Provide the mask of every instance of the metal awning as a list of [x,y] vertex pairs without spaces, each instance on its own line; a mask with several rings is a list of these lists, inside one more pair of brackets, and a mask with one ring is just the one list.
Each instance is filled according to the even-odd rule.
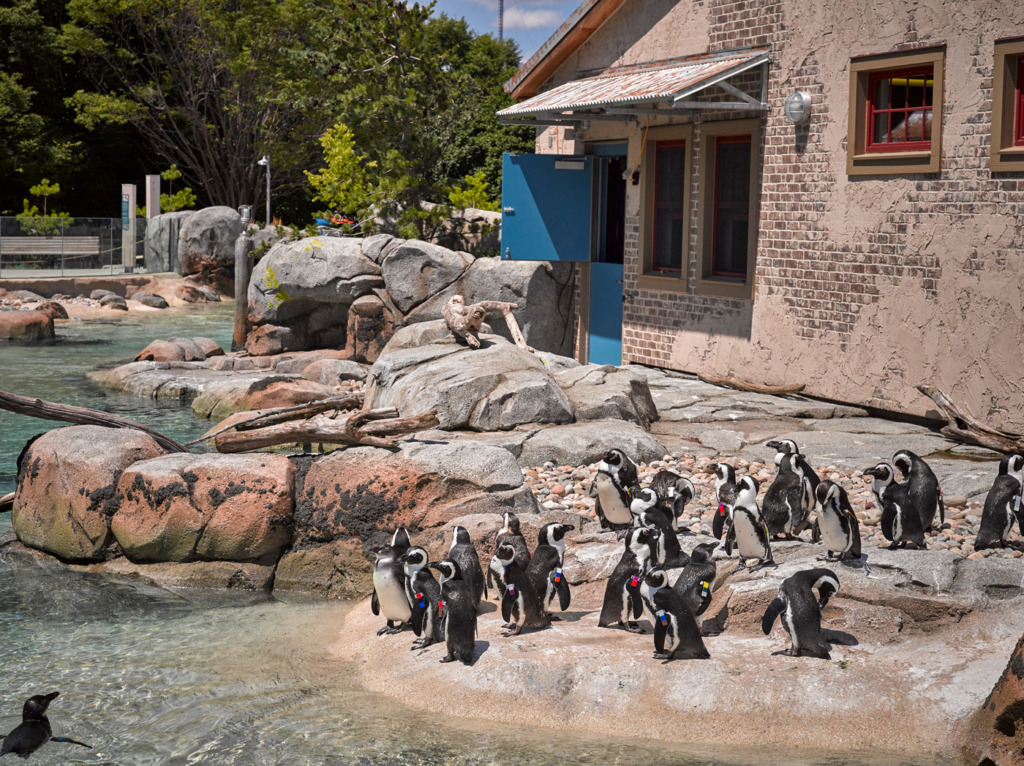
[[[762,48],[726,52],[610,69],[595,75],[566,83],[496,113],[500,123],[507,124],[568,124],[591,120],[632,121],[638,116],[679,116],[693,110],[726,110],[767,111],[771,108],[765,101],[767,89],[767,66],[771,59],[769,50]],[[744,92],[727,80],[757,67],[763,67],[760,100]],[[695,95],[713,86],[717,86],[736,100],[719,101],[695,100]]]

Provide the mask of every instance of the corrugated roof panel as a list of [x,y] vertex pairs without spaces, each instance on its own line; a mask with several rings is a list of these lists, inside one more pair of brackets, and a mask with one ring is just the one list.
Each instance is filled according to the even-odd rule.
[[497,113],[499,117],[529,116],[542,113],[571,111],[628,105],[649,104],[672,99],[675,95],[733,69],[739,69],[755,57],[765,55],[765,50],[753,50],[740,53],[719,54],[688,58],[675,63],[657,62],[618,68],[604,72],[595,76],[569,82],[502,110]]

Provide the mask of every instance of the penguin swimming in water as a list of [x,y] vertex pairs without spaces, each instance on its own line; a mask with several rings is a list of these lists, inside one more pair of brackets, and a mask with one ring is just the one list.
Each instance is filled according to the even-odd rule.
[[[839,582],[834,572],[828,569],[812,569],[799,572],[783,580],[777,595],[767,608],[762,620],[763,634],[769,635],[776,619],[781,616],[782,625],[790,637],[792,646],[782,653],[789,656],[805,655],[830,660],[829,646],[821,634],[821,610],[839,589]],[[815,600],[814,590],[818,590],[819,600]]]
[[411,620],[412,614],[410,603],[406,595],[406,578],[404,568],[391,545],[382,545],[374,549],[376,556],[373,572],[373,592],[371,600],[371,610],[374,615],[384,614],[387,624],[377,632],[377,636],[398,632]]
[[602,627],[621,626],[630,632],[641,633],[645,631],[635,622],[641,616],[643,607],[639,589],[640,583],[655,559],[661,533],[656,528],[636,527],[629,530],[625,538],[625,549],[614,571],[607,581],[603,604],[598,626]]
[[779,469],[762,502],[762,515],[770,535],[774,538],[799,539],[798,536],[808,525],[809,514],[815,503],[814,491],[810,483],[804,476],[801,467],[793,454],[782,454],[778,463]]
[[689,561],[689,556],[682,550],[676,533],[661,511],[656,506],[637,514],[636,525],[657,529],[662,533],[659,542],[659,548],[654,558],[666,569],[674,569],[686,566]]
[[655,649],[654,658],[669,661],[677,658],[688,659],[709,659],[710,655],[704,645],[700,629],[693,613],[683,597],[668,585],[668,576],[664,569],[655,566],[644,577],[640,589],[641,597],[653,620]]
[[410,621],[417,637],[412,648],[424,648],[441,639],[440,623],[438,612],[438,603],[441,597],[440,586],[428,568],[428,554],[422,547],[412,546],[398,559],[403,567],[406,579],[405,590],[411,613]]
[[696,497],[696,491],[691,480],[669,470],[661,470],[653,477],[649,488],[655,492],[657,497],[657,507],[663,511],[670,521],[673,531],[679,532],[679,525],[678,521],[684,512],[687,504]]
[[632,526],[633,520],[630,510],[631,492],[638,483],[638,474],[635,464],[620,450],[614,449],[609,451],[598,465],[591,492],[596,493],[595,511],[602,528],[622,532]]
[[410,536],[406,527],[403,525],[397,528],[392,536],[391,547],[394,551],[396,556],[402,556],[412,545]]
[[682,598],[695,617],[700,617],[706,610],[711,602],[713,589],[717,574],[717,567],[712,555],[718,543],[703,543],[696,546],[690,553],[690,560],[672,586],[673,590]]
[[715,537],[720,540],[727,534],[732,523],[732,511],[738,492],[735,469],[731,465],[724,463],[715,463],[707,467],[714,472],[716,478],[714,483],[718,508],[713,518],[712,525],[712,532]]
[[816,500],[818,507],[816,529],[826,547],[826,557],[829,561],[835,553],[841,561],[845,557],[859,560],[861,556],[861,539],[859,522],[853,510],[846,491],[843,487],[828,480],[823,480],[818,485],[816,491]]
[[890,549],[901,547],[910,547],[914,549],[926,549],[926,544],[920,516],[908,497],[906,484],[897,484],[894,479],[894,470],[892,466],[884,462],[862,472],[866,476],[872,477],[872,487],[877,507],[882,510],[881,523],[883,535],[891,542]]
[[2,737],[4,743],[0,747],[0,757],[10,753],[17,755],[22,758],[27,758],[44,744],[49,741],[68,743],[92,749],[90,745],[69,738],[53,737],[50,723],[45,713],[51,702],[60,695],[58,691],[43,695],[34,695],[23,704],[22,722],[7,735]]
[[906,488],[908,498],[911,505],[919,513],[922,531],[926,533],[931,530],[934,519],[938,514],[940,521],[940,526],[945,523],[943,497],[937,478],[928,464],[916,454],[908,450],[900,450],[893,455],[893,464],[904,476],[903,484]]
[[465,582],[474,600],[474,606],[478,609],[481,599],[488,596],[487,586],[477,553],[467,529],[461,526],[454,526],[452,530],[452,543],[447,557],[459,565],[461,580]]
[[457,660],[467,665],[471,665],[474,657],[477,628],[477,608],[471,588],[462,577],[461,567],[455,560],[445,559],[428,565],[439,573],[441,586],[439,609],[441,624],[441,631],[448,653],[439,661],[444,663]]
[[525,572],[519,568],[515,561],[516,552],[510,543],[504,543],[498,547],[494,557],[504,569],[502,580],[505,584],[501,604],[501,612],[506,624],[510,629],[504,636],[518,635],[525,626],[540,627],[548,627],[550,622],[538,596]]
[[567,580],[563,573],[565,541],[564,537],[567,532],[576,528],[572,525],[551,522],[544,525],[538,534],[538,543],[526,572],[528,578],[540,600],[542,609],[552,621],[560,619],[550,613],[550,608],[557,595],[560,611],[565,611],[570,607],[571,596]]
[[[738,493],[733,509],[733,523],[730,532],[741,560],[758,559],[758,564],[750,570],[754,571],[768,565],[774,565],[768,530],[761,517],[757,502],[759,483],[750,475],[741,478],[737,485]],[[730,540],[725,544],[729,547]],[[745,564],[741,562],[741,568]]]
[[1016,519],[1020,533],[1024,537],[1024,513],[1022,509],[1021,495],[1024,484],[1024,457],[1018,454],[1010,454],[1003,457],[1000,462],[997,476],[987,496],[982,513],[979,530],[975,542],[975,550],[1011,546],[1021,549],[1024,547],[1020,542],[1010,544],[1007,540]]

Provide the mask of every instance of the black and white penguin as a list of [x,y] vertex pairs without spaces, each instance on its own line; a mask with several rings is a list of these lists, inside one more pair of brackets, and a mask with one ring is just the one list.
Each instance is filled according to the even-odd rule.
[[538,596],[525,572],[515,562],[516,552],[510,543],[503,543],[498,547],[495,557],[504,569],[501,579],[505,584],[501,602],[501,613],[509,630],[504,636],[518,635],[525,626],[538,627],[548,627],[550,622]]
[[598,623],[599,627],[621,626],[630,632],[643,633],[636,621],[641,616],[643,607],[639,589],[640,583],[656,558],[657,547],[659,543],[660,531],[646,527],[636,527],[630,529],[625,538],[625,549],[614,571],[607,581],[601,614]]
[[[755,571],[766,565],[774,565],[768,530],[761,517],[757,502],[759,483],[750,475],[741,478],[737,484],[738,492],[733,508],[733,523],[730,532],[741,560],[758,559],[758,564],[750,570]],[[727,546],[732,540],[727,540]]]
[[45,713],[51,702],[59,695],[59,691],[44,695],[34,695],[23,704],[22,721],[10,734],[2,737],[4,743],[0,747],[0,757],[10,753],[17,755],[22,758],[27,758],[44,744],[49,741],[75,744],[90,749],[90,745],[69,738],[53,737],[50,723]]
[[412,546],[399,559],[405,574],[405,589],[411,612],[411,623],[417,639],[412,648],[423,648],[441,640],[440,620],[438,614],[438,603],[441,597],[439,584],[428,568],[429,559],[426,550],[418,546]]
[[816,488],[817,516],[817,531],[826,547],[826,558],[830,560],[837,553],[839,560],[848,557],[852,559],[861,559],[861,539],[859,522],[853,510],[846,491],[843,487],[829,480],[822,480]]
[[495,536],[495,551],[502,543],[508,543],[512,545],[516,553],[515,563],[525,572],[530,560],[530,553],[528,543],[521,531],[520,522],[516,514],[510,511],[503,513],[503,526]]
[[620,449],[613,449],[606,453],[597,466],[597,470],[592,487],[592,493],[596,495],[595,511],[602,528],[617,531],[627,530],[633,523],[630,507],[632,498],[631,493],[638,485],[638,472],[634,463]]
[[683,599],[695,617],[701,616],[711,603],[717,568],[712,556],[718,543],[703,543],[694,547],[690,554],[690,560],[678,577],[672,587]]
[[560,618],[550,614],[550,608],[557,595],[560,612],[569,609],[571,597],[568,583],[563,573],[565,541],[564,537],[567,532],[576,528],[572,525],[551,522],[544,525],[538,533],[538,543],[526,572],[527,576],[540,599],[542,608],[552,621]]
[[391,546],[394,551],[396,556],[402,556],[412,545],[410,535],[406,527],[403,525],[397,528],[393,534],[391,542]]
[[902,484],[906,487],[908,499],[920,516],[922,530],[926,533],[931,530],[934,519],[938,514],[941,526],[944,522],[944,502],[937,478],[928,464],[916,454],[908,450],[900,450],[893,455],[893,465],[905,476]]
[[382,545],[374,549],[376,556],[373,573],[373,592],[371,600],[371,610],[374,615],[384,614],[386,625],[377,632],[378,636],[390,633],[397,633],[411,620],[412,614],[409,600],[406,594],[406,578],[404,568],[391,545]]
[[662,511],[655,506],[639,513],[636,517],[636,525],[657,529],[662,533],[658,544],[659,548],[654,558],[666,569],[674,569],[686,566],[689,561],[689,556],[682,550],[676,533]]
[[794,461],[799,467],[803,475],[810,484],[810,494],[812,506],[815,495],[815,491],[820,480],[819,476],[800,451],[795,441],[788,439],[768,441],[765,446],[776,449],[775,462],[778,466],[782,455],[794,455]]
[[[790,656],[806,655],[828,660],[830,647],[821,634],[821,609],[826,605],[833,594],[839,590],[839,581],[835,573],[828,569],[812,569],[799,572],[783,580],[777,595],[767,608],[762,620],[762,629],[765,635],[769,635],[776,619],[781,616],[782,625],[791,638],[792,646],[782,654]],[[819,600],[815,599],[814,590],[818,590]]]
[[[1020,532],[1024,537],[1024,514],[1022,508],[1021,496],[1024,485],[1024,457],[1018,454],[1010,454],[1003,457],[1000,462],[997,476],[987,496],[982,513],[979,530],[975,542],[975,550],[983,550],[989,548],[1006,547],[1015,519]],[[1016,543],[1014,547],[1023,548],[1022,543]]]
[[877,507],[882,511],[881,524],[883,535],[892,543],[889,548],[908,547],[916,549],[925,549],[926,545],[919,512],[913,506],[908,496],[906,484],[896,483],[894,479],[895,473],[892,466],[884,462],[862,472],[866,476],[872,477],[872,487]]
[[657,497],[657,506],[663,510],[671,522],[672,528],[675,532],[679,531],[678,521],[685,511],[686,505],[697,496],[692,480],[668,470],[661,470],[654,475],[649,488],[655,492]]
[[469,588],[474,600],[474,606],[478,609],[481,599],[488,596],[486,583],[477,552],[474,546],[468,530],[461,526],[454,526],[452,532],[452,541],[449,552],[448,558],[459,565],[461,579]]
[[715,463],[707,467],[716,474],[714,483],[718,508],[713,518],[712,525],[713,536],[720,540],[727,534],[732,522],[732,510],[738,491],[735,469],[731,465],[724,463]]
[[439,573],[441,592],[441,598],[438,609],[441,622],[441,631],[448,653],[439,662],[449,662],[457,660],[467,665],[471,665],[474,657],[477,628],[477,604],[470,586],[463,578],[460,565],[454,559],[445,559],[428,565]]
[[[804,469],[797,453],[778,451],[775,460],[778,467],[778,473],[767,491],[762,503],[762,516],[772,537],[776,539],[784,535],[788,538],[794,538],[809,526],[808,521],[810,512],[815,504],[815,489],[817,481],[813,483],[804,473]],[[768,442],[768,446],[786,448],[794,443],[787,440],[783,442]]]
[[607,452],[598,466],[598,470],[603,470],[615,477],[620,485],[627,488],[631,488],[639,485],[639,476],[637,466],[622,450],[612,449]]
[[664,569],[657,567],[650,570],[644,577],[640,589],[641,597],[652,618],[654,629],[655,658],[670,661],[677,658],[686,659],[709,659],[710,655],[704,645],[701,630],[692,611],[684,598],[668,585],[668,576]]

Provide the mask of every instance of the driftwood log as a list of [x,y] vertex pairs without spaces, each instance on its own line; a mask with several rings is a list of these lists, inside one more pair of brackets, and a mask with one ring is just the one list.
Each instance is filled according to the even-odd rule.
[[783,395],[798,394],[805,388],[805,384],[779,385],[772,385],[760,384],[740,379],[730,376],[722,377],[707,373],[698,373],[698,378],[709,384],[732,388],[743,391],[771,395]]
[[9,493],[0,497],[0,513],[12,511],[15,493]]
[[362,409],[364,402],[364,395],[360,393],[336,397],[332,397],[300,405],[269,410],[245,420],[230,424],[188,443],[189,446],[205,441],[231,430],[241,431],[252,430],[312,416],[331,411],[356,410]]
[[152,436],[157,443],[171,452],[188,452],[187,447],[154,429],[131,420],[99,410],[76,406],[59,404],[35,398],[25,397],[0,391],[0,408],[20,414],[43,419],[74,423],[80,425],[92,425],[116,428],[129,428],[142,431]]
[[923,394],[933,400],[949,423],[940,429],[941,433],[953,439],[980,446],[1004,453],[1024,453],[1024,436],[1000,431],[992,428],[978,421],[949,398],[945,393],[933,386],[925,384],[919,384],[915,387]]
[[488,313],[501,313],[517,346],[532,353],[533,349],[527,345],[512,311],[518,308],[518,304],[498,301],[483,301],[466,306],[464,296],[455,294],[442,309],[442,314],[449,329],[456,337],[464,339],[471,348],[480,348],[479,334],[481,325]]

